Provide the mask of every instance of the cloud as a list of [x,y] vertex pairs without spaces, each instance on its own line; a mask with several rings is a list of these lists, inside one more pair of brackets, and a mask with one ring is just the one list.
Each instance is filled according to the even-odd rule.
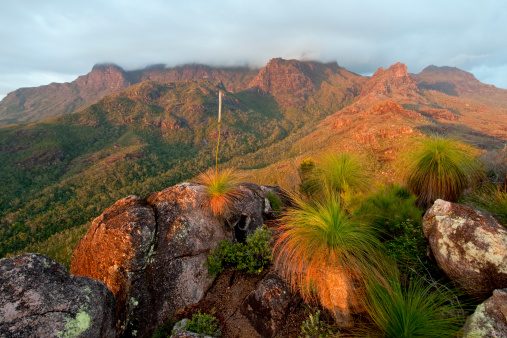
[[156,63],[165,63],[171,66],[195,62],[216,65],[250,65],[261,68],[272,57],[317,59],[324,61],[335,61],[350,70],[363,74],[373,73],[378,67],[387,67],[398,61],[406,63],[410,72],[417,73],[430,64],[455,66],[468,71],[477,72],[476,77],[483,82],[493,81],[499,87],[507,88],[503,79],[507,77],[507,47],[504,42],[507,23],[502,14],[507,12],[507,2],[488,0],[479,2],[422,0],[406,1],[387,0],[383,1],[367,0],[352,2],[315,0],[311,2],[299,0],[216,1],[192,0],[177,2],[159,0],[135,1],[104,0],[78,1],[55,0],[51,1],[26,0],[22,2],[5,2],[0,13],[0,39],[5,47],[0,54],[0,96],[19,87],[36,86],[47,83],[49,79],[67,81],[89,72],[95,63],[114,62],[129,70]]

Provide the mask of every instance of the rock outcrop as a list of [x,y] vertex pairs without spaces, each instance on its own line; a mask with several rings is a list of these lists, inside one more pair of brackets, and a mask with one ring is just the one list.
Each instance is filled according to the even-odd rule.
[[241,313],[246,317],[257,332],[263,337],[274,337],[279,329],[285,322],[288,312],[291,299],[290,291],[282,279],[277,275],[272,273],[267,275],[245,299],[240,309]]
[[43,255],[35,254],[24,254],[20,256],[0,260],[0,337],[115,337],[115,319],[114,315],[115,299],[110,290],[101,282],[90,278],[70,275],[63,266]]
[[145,202],[134,196],[129,196],[117,202],[94,220],[88,232],[76,247],[71,269],[73,274],[87,276],[104,282],[116,297],[116,312],[117,322],[123,323],[117,327],[119,333],[126,331],[126,324],[135,320],[134,315],[142,297],[148,293],[147,286],[143,280],[139,280],[139,274],[145,270],[149,257],[153,254],[156,232],[156,224],[155,213],[152,207]]
[[129,335],[136,331],[138,337],[147,337],[157,327],[183,307],[199,302],[212,284],[213,280],[204,264],[210,250],[215,249],[219,241],[225,239],[233,241],[236,227],[249,234],[262,225],[266,193],[271,189],[250,184],[246,184],[240,187],[243,197],[235,203],[239,213],[223,224],[202,206],[206,197],[204,187],[188,183],[183,183],[153,194],[145,201],[131,195],[117,202],[94,220],[86,235],[76,248],[71,267],[72,273],[91,277],[103,281],[113,292],[117,298],[117,329],[120,335]]
[[284,60],[280,58],[276,58],[269,61],[267,65],[259,71],[258,75],[253,79],[249,85],[250,88],[257,88],[263,92],[273,95],[280,105],[285,107],[294,106],[298,108],[304,107],[306,101],[311,94],[315,92],[316,88],[309,76],[307,75],[309,68],[306,63],[296,60]]
[[399,62],[384,70],[381,66],[363,86],[361,93],[361,97],[369,94],[378,95],[386,95],[392,97],[394,96],[409,97],[417,96],[417,90],[418,90],[416,82],[408,75],[406,65]]
[[490,296],[494,289],[507,288],[507,230],[502,226],[491,216],[474,210],[466,206],[438,199],[426,213],[423,220],[423,230],[425,235],[429,240],[430,247],[440,268],[455,282],[465,289],[470,295],[479,299],[485,299]]
[[463,329],[462,333],[464,338],[489,337],[496,338],[507,337],[507,288],[493,291],[493,295],[477,307],[475,311],[468,319]]

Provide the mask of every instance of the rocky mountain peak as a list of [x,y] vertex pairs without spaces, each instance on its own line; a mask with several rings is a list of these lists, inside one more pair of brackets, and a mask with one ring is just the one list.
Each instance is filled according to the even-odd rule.
[[257,88],[265,93],[273,95],[278,102],[283,106],[287,107],[292,106],[302,108],[310,94],[316,91],[316,87],[310,77],[310,73],[314,72],[314,66],[308,63],[296,60],[285,60],[281,58],[275,58],[270,60],[266,66],[260,70],[257,76],[249,83],[249,88]]
[[401,96],[405,97],[417,95],[417,87],[416,83],[408,74],[406,65],[399,62],[384,70],[381,66],[363,87],[361,95],[374,94],[378,94],[390,96]]
[[92,68],[91,72],[119,72],[124,73],[124,70],[119,66],[113,63],[98,63],[100,64],[95,64]]
[[[257,87],[267,93],[276,94],[283,92],[284,93],[293,93],[301,90],[301,86],[309,86],[312,91],[315,89],[313,84],[309,77],[305,74],[304,69],[305,68],[302,62],[297,60],[285,60],[280,58],[276,58],[270,60],[266,66],[260,70],[259,74],[251,81],[249,87]],[[285,84],[289,87],[284,88]]]
[[444,93],[451,96],[458,96],[473,93],[482,93],[483,96],[491,96],[492,93],[487,94],[488,91],[495,87],[490,85],[486,85],[477,80],[473,74],[454,67],[445,66],[441,67],[430,65],[418,74],[414,75],[414,79],[417,81],[419,89],[426,89],[433,90]]
[[89,74],[79,77],[75,80],[75,84],[85,90],[82,96],[86,100],[90,95],[94,95],[98,92],[106,91],[107,93],[121,90],[126,88],[132,84],[128,81],[124,70],[120,67],[114,64],[98,64],[94,66]]
[[421,72],[417,75],[421,76],[442,77],[450,78],[455,80],[459,79],[467,82],[480,83],[479,82],[472,73],[467,72],[455,67],[443,66],[441,67],[437,66],[431,65],[427,67]]

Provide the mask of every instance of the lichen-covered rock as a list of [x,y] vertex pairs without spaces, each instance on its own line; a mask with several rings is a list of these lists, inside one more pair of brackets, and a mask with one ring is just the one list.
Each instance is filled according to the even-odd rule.
[[[105,282],[116,296],[118,305],[117,328],[120,335],[131,335],[135,332],[138,338],[150,336],[151,332],[179,309],[199,302],[214,281],[204,264],[211,249],[215,249],[222,239],[233,240],[234,234],[233,229],[225,225],[203,207],[206,196],[204,186],[187,183],[183,183],[153,194],[144,201],[134,196],[130,196],[117,202],[95,220],[85,236],[76,248],[72,264],[72,273],[93,277]],[[247,230],[254,229],[263,225],[263,205],[265,189],[255,185],[246,185],[241,187],[244,196],[235,204],[238,214],[234,218],[248,220]]]
[[140,297],[147,294],[147,286],[144,281],[139,279],[139,275],[145,270],[149,257],[153,254],[156,230],[155,214],[153,208],[144,201],[135,196],[129,196],[118,201],[110,207],[101,215],[94,220],[87,233],[76,247],[71,266],[71,272],[76,275],[87,276],[104,282],[116,297],[116,314],[117,330],[121,335],[132,322],[135,309],[139,304]]
[[250,293],[243,302],[240,310],[242,315],[244,315],[259,334],[263,337],[273,337],[285,322],[291,300],[290,292],[283,280],[278,275],[271,273],[266,276],[257,286],[255,290]]
[[454,203],[444,201],[439,199],[434,204],[426,213],[423,220],[423,230],[425,235],[429,240],[430,247],[439,266],[452,280],[462,286],[470,295],[479,299],[485,299],[490,296],[494,289],[507,288],[507,230],[489,215],[476,211],[469,207]]
[[43,255],[35,254],[24,254],[20,256],[0,260],[0,337],[115,337],[115,325],[114,321],[115,299],[110,290],[101,282],[90,278],[70,275],[63,266]]
[[507,288],[493,291],[493,295],[477,307],[474,313],[468,319],[462,331],[463,337],[467,338],[484,337],[500,338],[507,337]]

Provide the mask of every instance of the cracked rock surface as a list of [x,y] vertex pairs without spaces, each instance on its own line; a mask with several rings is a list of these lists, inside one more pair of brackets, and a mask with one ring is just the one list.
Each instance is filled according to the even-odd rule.
[[101,282],[90,278],[70,275],[62,265],[43,255],[35,254],[24,254],[19,256],[0,260],[0,337],[115,337],[114,316],[115,301],[112,292]]

